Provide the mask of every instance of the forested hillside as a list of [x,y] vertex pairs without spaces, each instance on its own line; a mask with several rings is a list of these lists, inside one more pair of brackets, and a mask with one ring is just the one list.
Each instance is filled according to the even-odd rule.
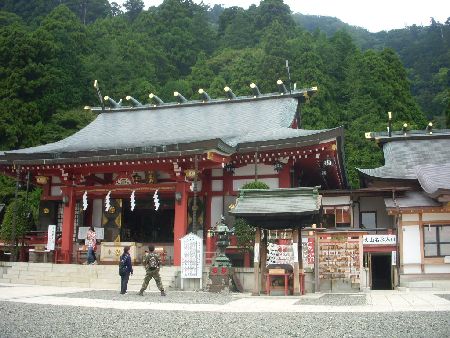
[[412,85],[412,93],[423,111],[429,119],[434,119],[440,126],[445,126],[445,115],[450,113],[450,16],[445,23],[440,23],[431,18],[429,26],[422,27],[415,25],[401,29],[371,33],[362,28],[348,25],[336,18],[319,16],[311,16],[299,14],[294,14],[294,19],[298,25],[311,32],[318,30],[324,32],[329,36],[333,36],[338,30],[344,30],[350,34],[358,46],[364,50],[369,49],[381,50],[385,48],[392,48],[398,53],[403,64],[407,70],[408,77]]
[[[394,113],[394,127],[398,130],[405,121],[413,128],[425,128],[427,120],[412,94],[406,71],[398,55],[391,49],[362,49],[354,41],[349,33],[342,31],[329,35],[319,31],[309,32],[296,24],[288,6],[281,0],[262,0],[259,6],[252,6],[247,10],[235,7],[224,9],[218,5],[213,8],[195,4],[189,0],[166,0],[159,6],[145,10],[141,0],[127,0],[123,8],[105,0],[4,0],[0,8],[0,150],[31,146],[57,140],[79,129],[94,118],[93,114],[82,110],[83,105],[99,105],[92,85],[95,78],[99,81],[103,94],[118,100],[129,94],[143,102],[148,102],[148,93],[153,92],[166,101],[173,101],[173,91],[180,91],[186,98],[198,99],[197,88],[205,88],[212,97],[224,97],[223,87],[228,84],[237,95],[249,95],[251,82],[257,83],[262,92],[276,92],[276,81],[280,78],[287,83],[285,60],[289,60],[292,81],[299,87],[319,86],[319,93],[303,110],[303,128],[313,129],[330,128],[342,125],[346,128],[346,152],[347,168],[352,186],[359,184],[354,167],[375,167],[382,163],[382,152],[364,138],[364,132],[372,130],[385,130],[388,110]],[[0,183],[0,201],[11,197],[11,190],[6,183]],[[444,82],[448,80],[449,72],[440,70]]]

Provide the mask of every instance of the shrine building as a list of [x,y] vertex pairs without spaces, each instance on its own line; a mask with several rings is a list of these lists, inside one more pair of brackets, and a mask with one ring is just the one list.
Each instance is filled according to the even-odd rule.
[[376,142],[384,151],[385,165],[371,169],[359,169],[361,187],[374,190],[391,189],[391,196],[372,200],[371,207],[366,209],[366,225],[381,219],[391,218],[397,231],[397,256],[392,258],[392,264],[397,266],[399,285],[403,287],[442,290],[450,290],[450,130],[433,130],[431,121],[425,130],[408,131],[406,123],[402,131],[392,132],[366,132],[366,138]]
[[252,86],[253,96],[236,97],[229,87],[225,88],[227,99],[212,99],[201,89],[202,100],[188,101],[179,93],[174,93],[177,102],[165,103],[151,93],[152,104],[142,104],[128,95],[129,107],[106,96],[101,107],[91,108],[98,115],[93,122],[71,136],[54,143],[23,149],[0,152],[0,172],[21,180],[30,172],[33,184],[43,187],[38,230],[46,231],[49,224],[56,224],[61,237],[57,258],[59,262],[69,263],[75,261],[77,249],[83,244],[87,227],[94,226],[101,241],[100,260],[105,263],[117,261],[121,246],[131,245],[133,259],[139,259],[145,245],[152,243],[165,249],[170,264],[180,266],[180,238],[192,231],[203,238],[206,252],[214,252],[214,244],[207,231],[224,215],[226,224],[233,226],[233,217],[228,214],[229,206],[235,202],[238,191],[243,185],[256,179],[267,184],[270,188],[321,187],[331,190],[347,189],[343,157],[343,128],[320,130],[301,130],[301,108],[317,91],[316,87],[288,92],[279,80],[279,92],[263,95]]

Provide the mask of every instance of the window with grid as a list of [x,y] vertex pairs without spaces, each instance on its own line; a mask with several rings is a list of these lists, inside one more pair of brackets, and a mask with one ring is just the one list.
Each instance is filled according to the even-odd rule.
[[[63,222],[64,208],[64,204],[59,202],[58,206],[57,221],[57,230],[58,232],[62,232]],[[74,229],[73,239],[76,240],[76,232],[78,228],[80,219],[81,206],[80,202],[78,202],[75,207]]]
[[425,225],[423,230],[424,234],[424,257],[437,257],[450,256],[450,224],[445,225]]

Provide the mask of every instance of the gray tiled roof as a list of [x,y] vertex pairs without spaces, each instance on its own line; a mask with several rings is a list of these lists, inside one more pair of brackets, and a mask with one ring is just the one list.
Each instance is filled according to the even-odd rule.
[[373,169],[362,169],[356,168],[363,174],[376,178],[403,179],[408,179],[412,180],[418,178],[415,167],[420,165],[427,164],[441,165],[445,163],[450,163],[450,139],[447,138],[443,139],[412,139],[388,142],[383,145],[384,156],[385,160],[385,165],[381,167]]
[[385,201],[386,208],[402,208],[425,207],[434,207],[442,205],[423,193],[419,192],[409,191],[411,192],[406,192],[404,196],[396,198],[395,203],[392,198],[386,198]]
[[110,110],[98,115],[94,121],[84,128],[73,135],[55,143],[8,152],[16,154],[57,153],[69,153],[156,146],[185,143],[215,139],[220,139],[230,146],[234,147],[240,143],[270,140],[309,135],[322,131],[296,130],[289,128],[294,118],[298,103],[298,98],[287,95],[251,100],[237,100],[207,103],[203,104],[185,104],[160,107],[151,107]]
[[247,216],[256,215],[260,216],[269,215],[297,215],[318,213],[321,203],[321,199],[317,188],[302,188],[280,189],[258,190],[240,190],[240,195],[236,201],[235,208],[229,212],[236,216]]
[[439,190],[450,190],[450,160],[448,163],[434,164],[428,164],[417,166],[415,168],[415,172],[417,176],[418,180],[424,191],[431,195],[437,194]]

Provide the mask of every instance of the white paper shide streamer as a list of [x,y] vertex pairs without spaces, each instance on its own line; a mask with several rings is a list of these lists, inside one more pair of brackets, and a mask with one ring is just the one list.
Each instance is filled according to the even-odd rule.
[[133,190],[130,197],[130,203],[131,210],[132,212],[135,208],[135,191]]
[[82,198],[83,208],[83,210],[86,210],[88,206],[87,191],[85,191]]
[[110,202],[110,197],[111,191],[109,191],[105,198],[105,211],[107,212],[110,208],[111,207]]
[[156,190],[153,196],[153,198],[156,212],[158,210],[160,205],[159,201],[158,190]]

